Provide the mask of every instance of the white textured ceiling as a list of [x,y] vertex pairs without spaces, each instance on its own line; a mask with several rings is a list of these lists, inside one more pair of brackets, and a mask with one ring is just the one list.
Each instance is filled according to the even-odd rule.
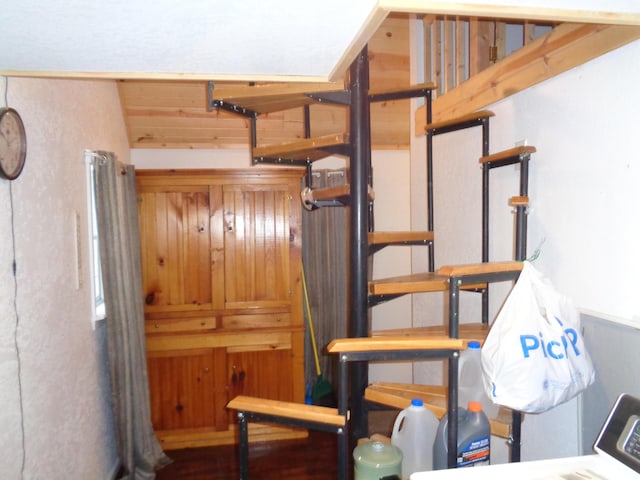
[[445,13],[502,16],[506,18],[539,18],[552,17],[563,20],[640,24],[640,0],[464,0],[208,0],[2,0],[0,7],[0,73],[12,75],[65,76],[123,78],[179,78],[253,80],[325,80],[340,76],[389,12]]
[[3,0],[0,11],[0,64],[2,68],[18,71],[77,72],[153,73],[169,77],[185,74],[225,77],[248,77],[252,75],[326,77],[346,50],[376,5],[376,0],[324,0],[317,2],[282,0],[68,0],[63,2],[47,0]]

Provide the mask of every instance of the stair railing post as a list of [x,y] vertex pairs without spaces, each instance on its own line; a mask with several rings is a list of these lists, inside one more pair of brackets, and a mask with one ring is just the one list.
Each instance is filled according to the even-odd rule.
[[[433,233],[434,229],[433,183],[433,132],[427,129],[426,134],[426,171],[427,179],[427,230]],[[426,108],[426,123],[428,127],[432,122],[432,91],[428,90],[425,96]],[[428,272],[435,272],[435,263],[434,242],[431,243],[428,250]]]
[[[527,231],[526,206],[520,205],[516,207],[516,260],[523,261],[526,259],[527,238]],[[511,432],[509,442],[511,448],[510,457],[510,462],[520,462],[521,458],[521,431],[522,413],[513,409],[512,416]],[[520,189],[519,194],[524,197],[528,197],[528,169],[530,156],[528,153],[521,156],[520,167]]]
[[[483,163],[482,172],[482,262],[489,262],[489,166]],[[482,119],[482,157],[489,156],[489,118]],[[489,300],[489,288],[488,287],[482,291],[481,319],[483,324],[488,324]]]
[[[371,155],[370,150],[370,114],[368,90],[369,86],[369,73],[368,50],[366,45],[350,67],[350,130],[351,144],[350,169],[350,269],[349,273],[350,285],[350,296],[349,337],[368,337],[368,190],[369,168]],[[358,361],[351,364],[351,417],[350,436],[354,447],[357,439],[368,436],[368,425],[364,399],[364,392],[368,382],[368,361]]]

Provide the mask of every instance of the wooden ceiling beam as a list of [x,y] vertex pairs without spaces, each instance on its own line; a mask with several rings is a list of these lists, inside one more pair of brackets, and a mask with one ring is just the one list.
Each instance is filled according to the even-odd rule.
[[610,11],[603,10],[599,11],[580,8],[573,8],[574,3],[558,0],[553,8],[531,5],[531,1],[526,5],[519,5],[515,1],[511,6],[486,0],[482,3],[475,3],[467,1],[445,0],[436,1],[428,0],[378,0],[378,7],[389,11],[387,12],[476,17],[545,21],[556,23],[566,22],[627,25],[640,25],[640,12]]

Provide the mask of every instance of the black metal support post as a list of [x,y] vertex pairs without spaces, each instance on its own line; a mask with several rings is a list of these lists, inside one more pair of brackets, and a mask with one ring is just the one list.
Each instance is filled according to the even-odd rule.
[[[516,207],[516,260],[524,261],[526,259],[527,239],[527,231],[526,206],[520,205]],[[521,432],[522,412],[514,410],[512,413],[511,433],[509,442],[511,447],[510,458],[510,462],[520,462],[521,458]],[[519,194],[522,196],[528,196],[528,170],[530,155],[525,153],[521,158],[520,165],[520,190]]]
[[248,466],[249,462],[248,433],[248,428],[246,416],[243,412],[238,412],[237,416],[238,420],[239,438],[239,452],[240,474],[240,480],[248,480],[249,476]]
[[[434,232],[434,217],[433,194],[433,132],[427,129],[426,136],[426,147],[427,203],[427,231]],[[430,90],[425,94],[426,110],[426,124],[429,125],[432,121],[432,91]],[[435,268],[435,262],[434,243],[432,242],[428,248],[428,272],[434,272]]]
[[[458,422],[458,368],[459,352],[455,352],[449,357],[448,368],[448,405],[447,458],[448,468],[456,468],[457,464]],[[456,277],[450,278],[449,293],[449,338],[458,338],[459,334],[459,305],[460,283]]]
[[[482,262],[489,262],[489,166],[483,165],[482,196]],[[489,117],[482,119],[482,157],[489,156]],[[481,292],[482,303],[481,310],[481,320],[484,325],[488,324],[489,310],[489,286]]]
[[[368,337],[368,302],[367,297],[368,269],[368,187],[370,156],[370,111],[368,98],[369,72],[368,51],[366,46],[354,61],[350,69],[350,134],[351,138],[350,177],[350,268],[349,273],[350,283],[348,336],[353,338]],[[363,392],[368,384],[368,362],[354,362],[351,366],[351,439],[354,446],[357,439],[368,436],[368,425]]]

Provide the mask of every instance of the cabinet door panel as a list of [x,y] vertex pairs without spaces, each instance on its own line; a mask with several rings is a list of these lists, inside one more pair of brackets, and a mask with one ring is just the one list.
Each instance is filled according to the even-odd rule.
[[281,306],[290,304],[289,223],[289,195],[286,185],[232,185],[224,187],[225,245],[225,307],[230,308],[240,308],[248,306]]
[[207,187],[199,190],[196,186],[190,191],[140,191],[139,196],[143,289],[147,311],[172,309],[176,310],[200,308],[211,303],[211,238],[209,228],[209,195]]
[[212,428],[216,430],[225,430],[228,425],[224,413],[227,400],[226,390],[221,370],[226,370],[225,349],[206,349],[193,351],[169,352],[157,355],[150,355],[148,359],[148,373],[150,389],[151,416],[154,429],[163,430],[198,428]]
[[258,396],[264,398],[285,401],[293,401],[293,368],[292,351],[288,349],[279,350],[251,351],[230,353],[227,360],[229,391],[229,399],[233,398],[238,395]]

